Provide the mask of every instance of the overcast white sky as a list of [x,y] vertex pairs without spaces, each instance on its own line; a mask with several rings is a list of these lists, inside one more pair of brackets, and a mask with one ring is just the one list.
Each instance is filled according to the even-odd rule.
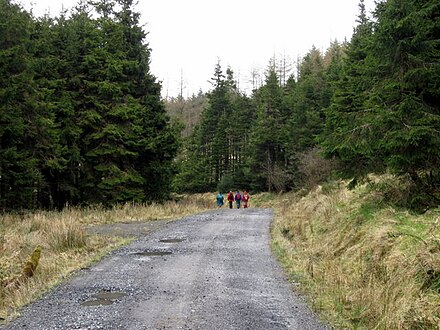
[[[358,12],[358,0],[169,0],[140,0],[137,9],[142,15],[141,22],[145,24],[145,29],[149,34],[146,39],[152,50],[151,71],[162,83],[164,96],[178,96],[180,89],[181,75],[184,82],[184,96],[190,96],[201,88],[205,93],[210,87],[209,82],[219,58],[225,71],[228,65],[233,69],[242,89],[249,88],[250,72],[255,68],[264,70],[273,56],[285,56],[293,61],[307,53],[313,45],[324,51],[334,39],[342,42],[345,38],[350,39]],[[58,14],[63,6],[69,10],[78,0],[21,0],[27,10],[33,6],[33,13],[38,16],[48,12],[53,16]],[[367,10],[372,10],[373,0],[366,0]]]

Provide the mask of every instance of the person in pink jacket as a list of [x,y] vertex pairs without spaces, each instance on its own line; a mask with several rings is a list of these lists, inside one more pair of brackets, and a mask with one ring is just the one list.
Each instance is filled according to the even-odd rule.
[[250,196],[245,190],[242,197],[243,204],[243,208],[247,208],[248,206],[248,202],[250,198]]

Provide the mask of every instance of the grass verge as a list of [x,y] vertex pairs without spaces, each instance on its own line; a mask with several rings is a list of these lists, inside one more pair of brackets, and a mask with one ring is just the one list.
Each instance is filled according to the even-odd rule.
[[161,204],[128,204],[115,206],[111,209],[105,209],[99,206],[84,208],[67,208],[61,212],[40,212],[13,214],[4,214],[0,216],[0,322],[8,321],[17,316],[19,308],[41,296],[47,290],[66,278],[74,271],[87,266],[96,261],[112,250],[131,242],[131,238],[113,236],[87,235],[86,230],[87,226],[120,222],[129,222],[152,221],[164,219],[174,219],[206,210],[215,207],[215,194],[200,194],[199,195],[183,196],[177,201],[172,201]]
[[422,215],[415,215],[403,210],[396,209],[385,204],[382,191],[372,190],[368,184],[349,191],[340,183],[318,188],[303,197],[294,194],[277,196],[272,200],[266,196],[264,203],[275,208],[276,215],[272,230],[273,248],[292,279],[300,284],[299,288],[309,297],[312,304],[328,322],[337,328],[352,329],[438,329],[440,322],[440,209],[432,210]]

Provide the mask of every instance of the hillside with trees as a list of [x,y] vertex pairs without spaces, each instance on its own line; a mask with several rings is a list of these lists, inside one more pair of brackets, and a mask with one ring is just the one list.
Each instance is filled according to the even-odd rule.
[[357,24],[350,42],[341,43],[334,41],[324,54],[314,47],[297,64],[297,76],[290,75],[287,79],[279,74],[285,71],[274,58],[267,67],[265,82],[248,96],[237,90],[233,72],[229,69],[224,73],[219,62],[214,71],[212,91],[208,93],[209,104],[203,111],[200,124],[188,139],[175,183],[178,190],[194,192],[214,190],[247,189],[253,191],[280,191],[298,190],[314,181],[327,178],[333,172],[344,178],[351,178],[350,187],[363,181],[369,173],[393,173],[403,184],[407,194],[400,204],[421,211],[440,204],[440,110],[440,69],[439,58],[440,54],[438,18],[440,7],[437,1],[384,1],[378,3],[371,18],[367,15],[364,3],[360,0]]

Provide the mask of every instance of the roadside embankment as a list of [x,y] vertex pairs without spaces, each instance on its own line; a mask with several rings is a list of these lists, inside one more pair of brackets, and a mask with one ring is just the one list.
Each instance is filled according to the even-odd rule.
[[337,328],[366,329],[437,329],[440,322],[440,209],[431,210],[422,215],[394,208],[384,203],[384,196],[377,185],[366,184],[353,190],[348,190],[345,183],[339,182],[319,187],[302,197],[297,194],[287,194],[276,196],[259,196],[259,204],[274,207],[276,215],[272,228],[273,248],[293,281],[300,283],[299,290],[305,292],[314,306],[328,322]]

